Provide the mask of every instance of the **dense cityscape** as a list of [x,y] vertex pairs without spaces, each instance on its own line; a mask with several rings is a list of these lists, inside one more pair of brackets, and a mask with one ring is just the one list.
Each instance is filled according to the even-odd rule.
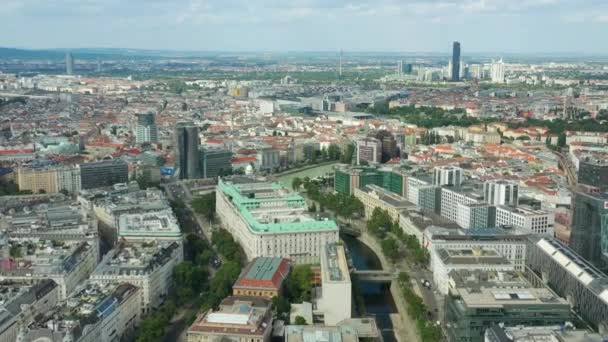
[[445,41],[445,50],[437,53],[359,52],[339,48],[326,52],[208,52],[131,49],[0,49],[0,341],[39,342],[137,341],[228,342],[352,342],[363,341],[436,342],[604,342],[608,337],[608,58],[598,56],[469,53],[464,41]]

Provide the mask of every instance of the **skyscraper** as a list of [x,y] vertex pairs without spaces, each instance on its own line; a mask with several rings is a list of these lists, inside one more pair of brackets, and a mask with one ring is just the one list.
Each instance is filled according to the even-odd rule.
[[595,266],[604,271],[608,270],[608,233],[608,193],[591,193],[577,192],[574,199],[572,229],[570,245],[573,250]]
[[176,157],[176,165],[179,170],[178,173],[180,179],[200,178],[199,147],[199,129],[191,122],[181,122],[176,125],[175,137],[176,141],[175,147]]
[[452,61],[451,80],[456,82],[461,80],[460,79],[460,53],[461,55],[460,47],[460,43],[458,42],[454,42],[453,44]]
[[73,75],[74,69],[74,60],[72,54],[68,52],[65,57],[66,69],[66,74],[69,75]]
[[201,178],[214,178],[223,175],[232,170],[231,162],[232,158],[232,153],[229,149],[204,147],[200,149],[200,162]]
[[143,113],[141,114],[137,114],[136,140],[136,143],[140,144],[147,143],[158,143],[158,132],[157,127],[155,121],[155,113]]
[[504,63],[502,59],[500,59],[500,60],[491,64],[491,79],[493,83],[504,83],[505,71],[505,67]]

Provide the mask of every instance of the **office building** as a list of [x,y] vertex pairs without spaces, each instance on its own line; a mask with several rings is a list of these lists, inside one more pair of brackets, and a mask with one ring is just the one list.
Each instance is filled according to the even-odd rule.
[[543,341],[568,342],[605,342],[604,338],[599,334],[586,330],[562,326],[528,326],[506,327],[496,324],[487,329],[484,336],[484,342],[539,342]]
[[530,326],[541,326],[550,325],[561,326],[572,319],[569,303],[545,287],[536,287],[522,277],[520,273],[510,272],[481,271],[475,272],[464,270],[450,273],[450,287],[449,293],[446,299],[446,324],[449,341],[460,341],[483,342],[486,330],[495,325],[499,324],[505,327],[510,327],[523,325]]
[[98,250],[98,245],[85,241],[63,241],[41,240],[37,238],[25,238],[9,239],[7,243],[2,246],[2,256],[0,274],[4,280],[15,281],[30,281],[51,279],[58,285],[60,300],[66,299],[72,291],[85,280],[87,279],[97,264]]
[[604,332],[608,330],[608,276],[558,240],[551,238],[536,236],[531,239],[526,263],[531,273],[538,276],[530,277],[540,285],[544,284],[548,286],[560,296],[567,299],[574,311],[594,328]]
[[263,148],[258,151],[257,155],[257,159],[259,163],[259,169],[268,171],[280,166],[280,154],[279,150],[272,148]]
[[354,190],[362,188],[367,185],[376,185],[402,196],[407,196],[408,175],[404,172],[397,169],[369,167],[341,167],[334,172],[334,190],[339,193],[348,194],[354,194]]
[[433,184],[440,186],[452,186],[457,187],[461,185],[464,177],[462,168],[457,167],[453,166],[443,166],[439,167],[435,167],[433,177]]
[[318,263],[326,243],[338,242],[338,227],[334,221],[310,216],[308,212],[308,207],[304,198],[298,194],[290,191],[277,183],[259,182],[253,179],[245,177],[232,177],[227,179],[219,179],[216,191],[216,212],[220,221],[240,244],[249,260],[259,257],[284,257],[289,258],[296,263]]
[[176,124],[175,134],[176,144],[175,142],[176,165],[178,169],[178,179],[191,179],[200,178],[199,133],[199,128],[190,122],[181,122]]
[[489,204],[497,206],[500,205],[517,206],[518,202],[518,196],[519,188],[518,184],[509,181],[501,180],[492,180],[484,182],[484,201]]
[[504,83],[505,77],[505,65],[502,59],[500,59],[500,60],[496,62],[492,62],[490,70],[491,77],[491,81],[494,83]]
[[382,142],[377,139],[368,137],[357,141],[357,149],[356,153],[357,161],[357,165],[362,165],[362,163],[373,164],[377,164],[381,162],[382,156]]
[[570,244],[573,250],[601,270],[608,270],[608,264],[606,261],[606,255],[608,255],[608,193],[590,193],[576,192],[573,204],[573,213]]
[[132,213],[120,215],[118,226],[118,239],[130,242],[161,241],[161,240],[172,241],[182,241],[182,234],[177,219],[170,208],[162,210],[146,212]]
[[65,56],[66,71],[66,75],[73,75],[74,73],[74,60],[73,56],[69,51]]
[[543,210],[536,210],[524,207],[496,206],[496,226],[511,229],[516,233],[525,233],[540,234],[550,236],[554,236],[555,213]]
[[91,281],[104,284],[119,283],[128,283],[140,288],[139,299],[142,315],[161,306],[168,294],[173,281],[173,271],[176,265],[183,261],[183,247],[181,242],[160,241],[162,242],[128,243],[122,242],[105,255],[90,277]]
[[9,342],[18,341],[18,337],[19,333],[33,322],[36,316],[46,314],[59,302],[59,292],[57,284],[49,279],[36,282],[32,285],[27,285],[21,282],[4,282],[0,287],[0,300],[2,303],[0,306],[0,341],[5,342]]
[[88,283],[81,286],[80,290],[62,303],[37,316],[35,321],[21,332],[20,341],[90,341],[109,342],[118,341],[132,337],[135,329],[139,324],[141,315],[139,296],[140,289],[130,284],[112,284],[102,285],[94,283]]
[[433,179],[428,176],[417,176],[408,176],[407,183],[407,198],[409,202],[414,204],[421,210],[425,212],[440,213],[441,188],[439,186],[433,185]]
[[499,271],[503,272],[516,270],[514,266],[509,260],[493,249],[475,247],[477,248],[437,248],[432,251],[430,264],[433,272],[433,280],[439,292],[444,295],[448,294],[450,275],[451,271],[461,271],[459,270],[473,271],[477,270],[484,271]]
[[187,342],[232,341],[245,341],[266,342],[270,341],[273,323],[271,305],[270,301],[259,297],[245,297],[233,296],[227,298],[222,301],[217,311],[211,309],[201,314],[197,318],[187,331]]
[[483,199],[481,195],[476,192],[474,188],[467,186],[460,187],[441,187],[440,215],[445,218],[454,222],[456,222],[459,214],[459,210],[469,210],[465,207],[460,207],[457,205],[462,204],[469,205],[483,203]]
[[[70,201],[66,202],[43,202],[36,205],[31,205],[28,210],[21,210],[5,214],[0,219],[0,228],[6,235],[9,239],[22,240],[34,239],[55,241],[56,245],[64,241],[68,242],[73,241],[81,242],[85,241],[95,248],[98,244],[98,223],[94,215],[88,212],[85,208]],[[94,252],[99,253],[96,247]],[[98,255],[93,256],[96,260]]]
[[594,159],[587,157],[586,159],[579,162],[578,173],[578,183],[600,187],[603,190],[608,190],[608,160],[604,159]]
[[290,271],[291,266],[289,260],[285,258],[269,257],[258,257],[251,261],[244,269],[235,283],[232,288],[234,296],[248,296],[261,297],[269,300],[276,296],[280,296],[282,292],[283,283]]
[[424,231],[421,243],[429,252],[432,257],[436,250],[443,248],[446,249],[491,249],[496,251],[513,265],[516,271],[524,272],[526,265],[526,254],[528,242],[528,237],[524,235],[512,235],[505,231],[497,229],[471,230],[449,229],[431,226]]
[[360,189],[355,189],[354,196],[362,202],[364,206],[365,218],[371,218],[373,213],[376,208],[387,211],[388,214],[394,222],[398,222],[399,218],[399,213],[408,206],[413,206],[404,198],[377,185],[369,184]]
[[326,244],[321,257],[321,298],[317,298],[317,311],[323,315],[324,325],[334,326],[346,319],[351,318],[351,310],[352,286],[350,278],[350,273],[344,247],[343,245],[335,243]]
[[129,171],[128,164],[121,160],[106,160],[102,161],[85,163],[80,165],[81,185],[82,189],[88,189],[113,186],[114,184],[125,183],[129,182]]
[[80,191],[81,187],[81,172],[78,166],[58,165],[49,165],[45,166],[18,167],[16,171],[16,183],[21,191],[29,190],[33,193],[47,193],[66,192],[71,194]]
[[456,217],[456,223],[461,227],[465,229],[483,229],[495,227],[495,207],[486,203],[460,203],[457,204]]
[[158,131],[155,120],[155,113],[146,113],[144,114],[137,114],[136,139],[136,144],[153,143],[158,143]]
[[357,330],[349,325],[331,326],[320,325],[314,324],[316,325],[289,325],[285,327],[285,342],[310,342],[314,341],[349,342],[358,342],[360,337]]
[[200,149],[200,162],[201,178],[213,178],[230,173],[232,170],[232,166],[231,162],[233,156],[231,150],[220,148],[212,148],[204,147]]
[[451,80],[455,82],[456,82],[460,81],[461,59],[461,47],[459,42],[453,42],[452,56],[451,63]]

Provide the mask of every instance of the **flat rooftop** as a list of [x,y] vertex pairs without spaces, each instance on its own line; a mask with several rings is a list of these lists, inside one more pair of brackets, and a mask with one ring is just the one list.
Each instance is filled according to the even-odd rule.
[[278,183],[258,182],[252,180],[248,183],[239,178],[238,182],[220,179],[218,183],[217,188],[230,202],[247,223],[251,231],[260,234],[268,234],[298,232],[331,231],[337,231],[338,227],[333,220],[323,219],[316,219],[309,215],[305,199],[297,193],[290,191]]
[[504,257],[494,249],[470,248],[454,249],[441,248],[437,252],[444,264],[461,265],[479,265],[483,264],[490,265],[511,265],[510,261]]
[[252,287],[280,289],[282,283],[289,271],[289,260],[284,258],[274,257],[258,257],[247,265],[234,285],[233,288]]
[[324,274],[323,281],[336,282],[350,282],[350,278],[348,266],[346,258],[344,246],[336,243],[327,244],[324,252],[326,257],[322,259],[322,263],[321,267]]
[[400,208],[413,207],[414,205],[407,200],[407,199],[381,187],[376,185],[371,184],[363,187],[361,190],[365,192],[369,195],[374,197],[396,208]]

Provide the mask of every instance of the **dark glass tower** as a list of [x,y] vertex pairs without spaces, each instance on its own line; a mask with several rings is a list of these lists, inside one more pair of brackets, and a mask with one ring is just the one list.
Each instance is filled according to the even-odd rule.
[[461,53],[460,44],[459,42],[454,42],[453,44],[452,61],[452,68],[451,73],[452,81],[456,81],[454,82],[460,81],[460,57]]
[[572,228],[570,246],[573,250],[595,266],[604,271],[608,271],[608,265],[607,261],[608,253],[608,193],[589,193],[577,192],[574,199]]
[[175,149],[176,153],[176,163],[179,170],[179,179],[185,179],[200,178],[199,147],[199,131],[197,126],[190,122],[181,122],[177,124],[175,133],[176,143]]

